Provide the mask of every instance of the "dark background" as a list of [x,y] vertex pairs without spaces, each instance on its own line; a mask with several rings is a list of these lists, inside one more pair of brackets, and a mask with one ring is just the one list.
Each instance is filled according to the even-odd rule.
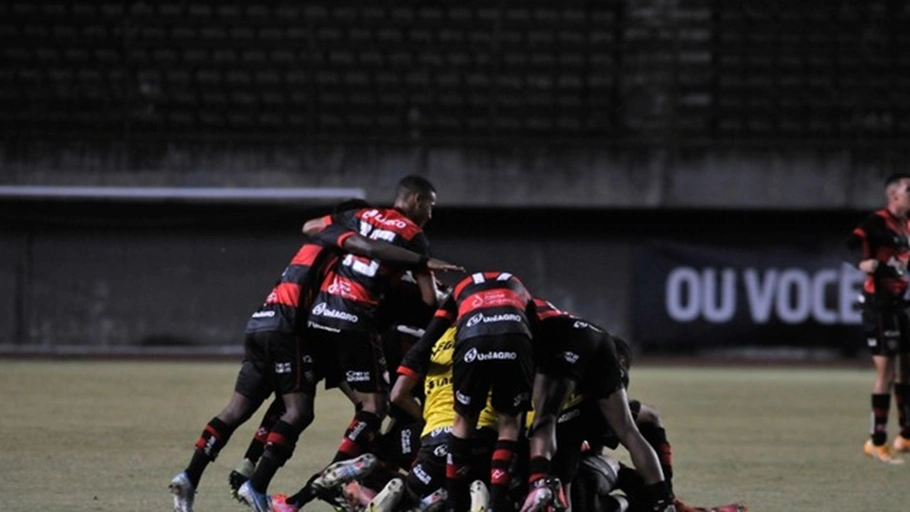
[[[690,244],[721,265],[747,265],[739,253],[727,261],[724,246],[755,252],[757,262],[795,253],[787,267],[840,261],[840,242],[866,212],[881,206],[884,176],[908,169],[910,127],[910,6],[902,1],[677,0],[438,2],[352,0],[300,2],[14,0],[0,3],[0,344],[5,350],[104,351],[170,346],[237,349],[242,326],[299,245],[299,224],[340,198],[327,190],[351,187],[376,204],[389,204],[396,180],[413,172],[431,179],[439,190],[438,212],[427,230],[437,254],[475,270],[503,268],[518,273],[535,292],[635,340],[644,351],[685,353],[769,347],[822,348],[847,355],[860,340],[855,325],[835,325],[821,334],[807,325],[769,331],[743,322],[726,326],[663,325],[659,336],[639,326],[668,323],[642,296],[662,305],[662,281],[641,267],[669,244]],[[315,200],[242,200],[243,193],[263,188],[316,192]],[[242,197],[233,201],[191,200],[175,196],[198,189],[228,190]],[[134,193],[154,186],[175,192],[171,199],[137,200]],[[89,199],[74,198],[71,187],[94,187]]]

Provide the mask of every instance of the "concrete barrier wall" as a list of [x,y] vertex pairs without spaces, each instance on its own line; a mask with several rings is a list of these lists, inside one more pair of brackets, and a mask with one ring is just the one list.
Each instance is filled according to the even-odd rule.
[[[228,206],[97,205],[91,206],[30,203],[0,207],[0,218],[6,223],[18,215],[18,225],[0,236],[0,344],[40,347],[71,346],[111,347],[240,345],[247,316],[259,305],[299,245],[299,222],[322,211]],[[533,210],[440,208],[428,229],[435,255],[465,265],[469,271],[504,270],[518,274],[533,292],[621,334],[630,336],[631,296],[639,290],[631,275],[637,252],[645,244],[663,240],[702,241],[718,245],[735,242],[793,244],[827,251],[845,237],[861,214],[852,211],[755,213],[678,210],[631,210],[597,211],[574,209]],[[459,276],[442,276],[450,282]]]
[[906,171],[907,151],[816,149],[682,148],[672,149],[604,147],[600,149],[556,147],[424,147],[265,147],[261,146],[154,144],[149,142],[127,146],[95,143],[39,144],[0,152],[0,185],[69,185],[239,187],[362,187],[373,202],[389,201],[395,182],[410,172],[429,177],[440,188],[440,205],[457,207],[691,208],[826,210],[834,208],[865,209],[877,206],[882,196],[882,181],[889,173]]

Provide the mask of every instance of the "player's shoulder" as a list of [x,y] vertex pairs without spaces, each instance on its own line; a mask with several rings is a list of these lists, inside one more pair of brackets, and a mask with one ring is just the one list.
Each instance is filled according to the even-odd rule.
[[423,233],[422,228],[402,213],[394,208],[364,208],[355,214],[358,219],[367,222],[383,229],[393,230],[397,232],[407,239],[411,239],[418,235]]

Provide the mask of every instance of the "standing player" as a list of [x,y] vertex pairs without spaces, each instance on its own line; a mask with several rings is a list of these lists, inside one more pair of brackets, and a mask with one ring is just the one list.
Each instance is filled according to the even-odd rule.
[[670,492],[655,452],[638,430],[631,414],[614,342],[606,331],[588,322],[558,310],[549,303],[538,299],[536,303],[540,320],[535,336],[534,354],[537,364],[533,393],[535,416],[530,435],[529,485],[530,491],[521,510],[525,512],[537,512],[553,505],[561,509],[568,505],[562,502],[562,492],[558,485],[553,485],[551,462],[557,451],[556,430],[558,413],[566,400],[576,390],[595,402],[601,414],[621,442],[627,449],[637,470],[644,478],[646,485],[642,492],[644,510],[662,512],[675,510]]
[[[299,507],[313,499],[319,489],[329,485],[332,475],[345,466],[335,464],[366,454],[378,434],[387,407],[387,390],[384,356],[379,341],[378,310],[390,285],[402,275],[404,267],[385,264],[378,260],[348,254],[334,263],[323,281],[310,312],[308,324],[317,335],[314,340],[314,353],[319,365],[329,368],[328,384],[343,380],[353,389],[360,408],[347,428],[337,452],[325,473],[326,478],[316,477],[297,493],[287,499],[288,504]],[[305,233],[318,232],[333,225],[341,225],[371,239],[384,241],[428,257],[429,244],[421,228],[431,219],[436,197],[435,187],[427,180],[417,176],[407,176],[399,182],[394,204],[392,209],[368,208],[311,220],[304,225]],[[435,307],[437,300],[435,281],[431,272],[424,267],[412,270],[422,300],[427,306]],[[263,487],[254,487],[257,493],[265,492]],[[251,483],[255,484],[255,473]]]
[[[317,286],[331,266],[340,256],[338,251],[309,240],[301,247],[264,302],[248,321],[245,340],[245,354],[232,395],[226,407],[208,423],[196,443],[194,453],[187,468],[172,479],[170,485],[176,512],[192,512],[196,487],[207,465],[213,461],[239,425],[246,421],[273,391],[283,402],[283,411],[269,433],[259,466],[270,473],[268,477],[290,457],[300,433],[313,419],[312,403],[315,386],[315,377],[301,341],[302,323],[306,318]],[[373,254],[399,261],[451,268],[449,264],[396,248],[384,242],[370,240],[336,225],[320,233],[317,238],[342,239],[347,250]],[[346,206],[362,206],[348,202]]]
[[910,256],[908,213],[910,209],[910,174],[894,174],[887,178],[885,185],[887,206],[874,212],[852,232],[846,243],[853,253],[851,262],[867,275],[863,291],[863,307],[862,314],[865,333],[876,371],[876,377],[872,390],[872,432],[864,447],[864,452],[875,460],[891,464],[903,464],[903,459],[895,455],[887,444],[887,426],[892,388],[898,410],[901,430],[893,445],[897,451],[910,451],[910,415],[908,411],[910,392],[907,373],[910,360],[910,322],[907,315],[905,294],[908,290],[907,264]]
[[307,407],[307,400],[312,396],[313,376],[310,368],[304,368],[304,356],[298,336],[301,332],[301,321],[306,319],[313,295],[327,267],[338,257],[338,251],[308,240],[301,247],[261,306],[252,315],[247,324],[245,336],[245,356],[238,374],[233,393],[226,407],[208,422],[196,443],[193,455],[186,469],[174,477],[169,486],[174,498],[174,512],[192,512],[195,494],[204,471],[228,442],[234,430],[247,420],[273,391],[282,405],[272,409],[280,416],[268,437],[269,442],[286,446],[285,452],[289,455],[297,436],[312,420],[312,406]]
[[536,312],[530,294],[518,278],[507,272],[484,272],[472,274],[456,285],[451,296],[442,304],[417,346],[437,340],[454,323],[457,327],[453,369],[453,378],[455,419],[447,448],[447,473],[448,508],[458,511],[468,510],[468,478],[472,445],[471,440],[480,413],[487,401],[488,394],[498,417],[497,425],[498,437],[491,466],[491,497],[494,510],[505,510],[504,505],[511,476],[508,469],[517,453],[520,430],[520,414],[528,409],[533,368],[530,339]]
[[[391,395],[392,402],[407,413],[420,418],[425,422],[421,436],[418,454],[406,480],[407,501],[417,504],[420,510],[437,507],[445,499],[447,447],[455,419],[453,381],[453,358],[455,351],[456,330],[451,326],[435,344],[416,344],[406,355],[398,369],[399,376],[395,383]],[[490,468],[484,461],[490,460],[497,437],[496,428],[497,418],[488,400],[486,406],[479,414],[472,451],[471,460],[479,461],[471,467],[472,475],[467,478],[485,480]],[[376,506],[370,512],[390,512],[392,507],[381,493],[374,502]],[[413,397],[412,389],[423,379],[425,400],[422,407]],[[472,488],[473,499],[481,491],[476,483]],[[472,503],[471,510],[475,510],[477,503]]]

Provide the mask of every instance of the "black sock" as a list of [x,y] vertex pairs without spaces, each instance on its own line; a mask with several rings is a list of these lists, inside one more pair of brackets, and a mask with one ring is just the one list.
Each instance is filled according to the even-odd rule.
[[265,449],[269,433],[274,425],[278,421],[285,410],[284,404],[281,399],[275,399],[272,403],[267,411],[247,449],[244,458],[256,463],[262,455]]
[[451,434],[448,443],[448,455],[446,467],[446,486],[448,493],[446,509],[457,511],[464,511],[469,509],[470,504],[468,475],[470,471],[470,460],[472,444],[471,439],[463,439]]
[[497,511],[506,511],[512,508],[509,502],[509,488],[511,481],[511,477],[510,468],[518,450],[518,442],[509,440],[497,440],[492,458],[490,478],[490,502],[492,510]]
[[369,451],[369,446],[378,433],[381,423],[381,418],[372,412],[362,410],[357,412],[346,430],[341,444],[332,461],[333,463],[343,460],[351,459]]
[[910,411],[907,410],[910,408],[910,402],[908,402],[908,398],[910,398],[910,384],[903,383],[899,383],[894,385],[894,394],[895,404],[898,410],[898,414],[900,430],[900,435],[905,438],[910,438],[910,424],[908,424],[908,420],[910,420]]
[[273,427],[268,437],[264,452],[250,480],[251,487],[258,492],[265,493],[272,478],[279,468],[292,456],[300,432],[299,428],[293,426],[283,421],[278,421]]
[[535,482],[544,478],[548,477],[551,471],[551,461],[545,457],[534,457],[530,459],[528,467],[528,480],[529,486],[533,486]]
[[300,508],[311,501],[316,496],[312,491],[312,482],[321,475],[321,472],[317,472],[310,477],[302,488],[296,493],[290,496],[286,499],[286,503]]
[[872,394],[872,417],[873,429],[871,433],[871,437],[874,445],[878,446],[885,445],[887,437],[887,426],[890,404],[890,394]]
[[208,464],[216,459],[219,452],[227,443],[236,427],[228,425],[217,417],[211,419],[201,434],[195,445],[195,450],[191,460],[185,471],[193,486],[197,487],[202,474]]
[[669,488],[671,495],[673,494],[672,483],[673,470],[672,469],[672,452],[671,447],[666,437],[666,433],[665,429],[652,423],[646,423],[639,426],[642,435],[655,451],[658,457],[661,469],[664,475],[664,480]]

